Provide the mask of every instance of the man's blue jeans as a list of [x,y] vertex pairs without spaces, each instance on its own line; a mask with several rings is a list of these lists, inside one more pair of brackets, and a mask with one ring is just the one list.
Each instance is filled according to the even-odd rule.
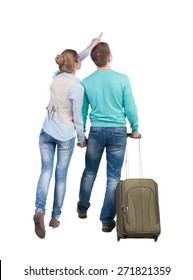
[[103,205],[101,210],[100,219],[103,224],[110,224],[115,217],[116,213],[116,197],[115,199],[116,188],[121,176],[121,171],[124,159],[126,144],[127,134],[126,127],[113,127],[111,128],[91,127],[88,139],[88,143],[86,153],[86,158],[85,160],[86,164],[81,180],[79,195],[79,200],[77,208],[78,213],[86,213],[90,205],[90,198],[93,187],[94,182],[96,178],[99,165],[104,151],[106,148],[107,172],[107,177],[106,190]]
[[57,146],[57,159],[55,171],[55,179],[54,198],[53,205],[52,218],[58,219],[61,213],[61,208],[62,208],[66,190],[66,183],[67,173],[69,165],[73,151],[75,143],[75,137],[68,141],[59,141],[55,139],[49,135],[42,129],[39,138],[39,143],[41,158],[42,169],[41,170],[41,174],[39,178],[36,194],[36,212],[39,211],[45,216],[46,201],[49,188],[50,181],[53,173],[54,159],[55,151]]

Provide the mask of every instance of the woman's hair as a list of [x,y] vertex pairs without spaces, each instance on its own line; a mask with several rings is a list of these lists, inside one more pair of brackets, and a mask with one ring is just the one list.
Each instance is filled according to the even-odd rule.
[[108,44],[104,42],[100,42],[92,49],[91,54],[91,58],[97,67],[104,67],[106,65],[111,54],[111,52]]
[[78,53],[74,50],[70,49],[66,49],[60,54],[56,56],[55,60],[58,65],[60,70],[68,73],[72,73],[74,70],[74,63],[78,63],[79,59],[79,57]]

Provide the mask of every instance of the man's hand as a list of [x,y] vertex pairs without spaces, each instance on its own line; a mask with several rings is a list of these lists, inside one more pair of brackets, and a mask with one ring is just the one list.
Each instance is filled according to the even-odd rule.
[[141,138],[141,134],[139,133],[128,133],[128,137],[132,138],[137,139]]

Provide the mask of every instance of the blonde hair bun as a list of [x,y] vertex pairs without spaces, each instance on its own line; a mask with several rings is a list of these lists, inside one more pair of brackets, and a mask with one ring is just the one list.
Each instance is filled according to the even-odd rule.
[[61,54],[57,55],[55,59],[56,63],[60,66],[64,65],[64,61],[65,61],[63,56],[64,55]]

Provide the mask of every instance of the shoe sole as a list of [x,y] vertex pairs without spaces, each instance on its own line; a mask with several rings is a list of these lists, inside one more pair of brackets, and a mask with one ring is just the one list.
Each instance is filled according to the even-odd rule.
[[103,232],[111,232],[114,228],[114,227],[111,229],[102,229]]
[[87,218],[87,214],[80,214],[77,216],[81,219],[86,219]]
[[45,238],[45,230],[41,227],[40,218],[38,216],[34,216],[35,230],[36,235],[40,238],[43,239]]

